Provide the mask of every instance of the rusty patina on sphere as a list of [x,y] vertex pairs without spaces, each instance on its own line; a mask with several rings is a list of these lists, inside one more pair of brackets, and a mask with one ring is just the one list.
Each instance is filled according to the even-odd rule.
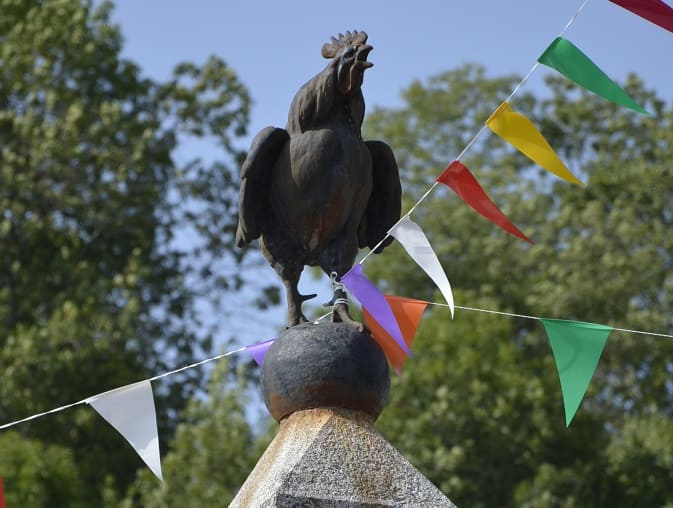
[[264,401],[271,415],[278,421],[297,411],[312,408],[336,407],[363,411],[376,420],[385,405],[390,390],[390,373],[387,360],[382,350],[367,332],[361,332],[350,323],[323,323],[319,324],[305,323],[287,329],[273,344],[267,353],[262,367],[261,384]]

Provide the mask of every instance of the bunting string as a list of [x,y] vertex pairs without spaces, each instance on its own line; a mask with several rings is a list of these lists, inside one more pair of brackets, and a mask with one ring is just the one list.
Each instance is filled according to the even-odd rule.
[[[91,400],[107,392],[103,392],[98,394],[91,396],[76,402],[65,405],[15,421],[5,424],[0,425],[0,431],[28,421],[34,420],[47,415],[61,412],[76,406],[86,404]],[[203,365],[243,351],[248,347],[243,347],[238,349],[214,356],[168,372],[163,373],[139,382],[150,381],[155,381],[181,372],[190,369],[198,367]],[[110,390],[110,392],[118,390],[125,387],[121,387]],[[132,383],[124,386],[130,386],[137,383]]]
[[[514,97],[519,90],[527,81],[540,64],[537,60],[529,71],[514,89],[505,101],[508,102]],[[589,0],[584,0],[578,9],[565,26],[559,34],[558,37],[562,37],[567,31],[575,21],[587,4]],[[482,126],[482,131],[484,129]],[[461,158],[459,156],[458,160]]]
[[35,414],[31,416],[2,425],[0,425],[0,431],[28,421],[32,420],[51,414],[57,413],[76,406],[78,405],[85,404],[86,399],[77,402],[58,407],[41,413]]
[[148,381],[155,381],[181,372],[190,369],[198,367],[203,365],[243,351],[247,349],[245,346],[238,349],[221,354],[215,356],[171,371],[161,374],[160,374],[148,379]]
[[[395,229],[398,225],[409,217],[432,192],[438,184],[438,181],[434,181],[430,187],[400,219],[391,229]],[[509,102],[518,92],[530,77],[540,64],[537,60],[526,75],[522,78],[509,95],[505,102]],[[460,160],[468,151],[488,127],[485,123],[479,130],[468,142],[455,160]],[[580,6],[561,31],[559,37],[563,36],[572,25],[588,3],[589,0],[583,0]],[[389,231],[372,249],[364,255],[358,264],[362,264],[391,236]]]
[[[490,310],[464,306],[455,305],[454,308],[456,309],[479,312],[500,315],[511,317],[541,321],[544,318],[534,316],[512,313],[500,311]],[[629,333],[652,336],[655,337],[668,338],[673,339],[673,335],[661,333],[613,327],[611,328],[615,331],[619,331]],[[449,307],[449,305],[437,302],[428,302],[428,305],[442,307]]]
[[[544,318],[534,316],[493,310],[459,305],[454,305],[454,309],[492,314],[523,319],[536,320],[540,320]],[[655,332],[612,327],[614,331],[618,331],[649,336],[673,339],[673,335]],[[450,308],[449,304],[437,302],[427,302],[428,305],[433,306]],[[314,320],[316,324],[332,314],[329,312]]]
[[[79,401],[58,407],[17,420],[4,424],[0,425],[0,431],[14,426],[52,414],[58,413],[76,406],[86,404],[88,401],[109,392],[102,392]],[[155,381],[184,371],[190,369],[248,350],[251,346],[245,346],[188,365],[183,367],[160,374],[139,382],[148,381]],[[534,316],[458,305],[454,305],[454,309],[492,314],[510,317],[540,321],[544,318]],[[673,339],[673,335],[669,334],[613,327],[613,331],[619,331],[623,332],[663,338]],[[426,302],[431,306],[450,308],[449,304],[437,302]],[[313,324],[317,324],[332,314],[329,312],[313,320]],[[118,390],[138,383],[131,383],[131,384],[110,390],[110,392]]]

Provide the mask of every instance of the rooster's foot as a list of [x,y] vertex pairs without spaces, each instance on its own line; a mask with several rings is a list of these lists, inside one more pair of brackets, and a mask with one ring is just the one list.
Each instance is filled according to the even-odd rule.
[[363,332],[366,330],[365,325],[353,319],[350,315],[348,311],[348,304],[339,302],[334,305],[332,313],[332,322],[342,322],[347,323],[355,327],[359,332]]
[[288,314],[288,326],[285,328],[288,329],[299,324],[308,322],[309,321],[306,317],[301,310],[301,306],[304,301],[314,298],[317,296],[316,294],[302,295],[297,292],[295,296],[296,301],[292,304],[290,306]]

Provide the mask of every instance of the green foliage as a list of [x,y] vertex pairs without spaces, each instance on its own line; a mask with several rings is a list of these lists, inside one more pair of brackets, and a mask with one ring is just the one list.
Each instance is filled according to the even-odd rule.
[[[200,67],[187,62],[176,66],[172,80],[163,83],[144,78],[135,63],[120,58],[122,39],[118,28],[110,23],[111,4],[82,0],[0,0],[0,271],[0,419],[3,423],[139,380],[188,362],[208,351],[211,337],[199,323],[196,300],[207,295],[217,298],[241,286],[234,266],[242,256],[233,250],[237,188],[235,170],[241,154],[232,147],[234,138],[243,134],[248,120],[249,96],[233,72],[220,58],[212,57]],[[97,506],[105,484],[124,489],[141,463],[113,430],[89,408],[79,408],[16,428],[27,437],[71,450],[77,474],[70,475],[82,482],[87,506]],[[177,424],[179,411],[200,383],[198,370],[193,370],[156,385],[161,439],[169,440]],[[181,167],[173,156],[183,140],[208,137],[217,141],[222,151],[212,164],[196,159]],[[38,479],[35,488],[49,489],[47,476]],[[36,453],[35,464],[48,460]],[[188,236],[190,242],[178,242],[179,235]]]
[[6,432],[0,436],[0,469],[3,479],[5,500],[8,507],[21,506],[39,508],[47,508],[55,506],[66,506],[75,508],[87,506],[83,501],[83,485],[80,479],[78,469],[74,463],[72,453],[64,447],[49,445],[26,438],[15,432]]
[[[559,381],[548,342],[540,322],[459,310],[452,322],[448,311],[439,307],[428,310],[403,377],[393,382],[391,400],[381,419],[382,432],[458,505],[550,507],[593,506],[660,506],[673,502],[670,486],[670,450],[662,444],[673,431],[673,387],[670,383],[672,342],[623,332],[612,332],[585,400],[569,429],[565,429]],[[461,160],[471,169],[492,199],[536,244],[529,246],[486,221],[444,188],[438,188],[414,213],[414,219],[423,227],[446,270],[459,305],[545,317],[582,320],[631,329],[673,333],[673,237],[670,233],[673,217],[673,109],[631,76],[625,86],[626,91],[654,115],[648,117],[624,110],[577,88],[563,78],[551,77],[544,99],[518,94],[513,106],[531,118],[586,187],[572,186],[541,170],[487,130]],[[460,152],[518,80],[514,78],[488,78],[480,67],[467,66],[410,86],[404,93],[405,107],[393,110],[377,110],[367,120],[367,137],[389,141],[400,162],[408,208]],[[442,301],[431,282],[396,244],[367,264],[367,273],[393,294]]]
[[613,440],[607,450],[608,461],[608,472],[614,488],[621,493],[624,504],[629,505],[652,506],[660,505],[673,506],[671,498],[670,487],[673,481],[673,429],[669,416],[655,415],[633,418],[626,422],[618,439]]
[[160,483],[148,470],[141,471],[121,507],[139,506],[150,508],[228,506],[231,501],[269,442],[268,432],[260,436],[254,435],[246,416],[250,400],[249,387],[244,369],[239,369],[236,379],[227,380],[227,362],[222,362],[213,373],[205,400],[193,399],[186,409],[184,422],[178,428],[175,438],[162,462],[164,483]]

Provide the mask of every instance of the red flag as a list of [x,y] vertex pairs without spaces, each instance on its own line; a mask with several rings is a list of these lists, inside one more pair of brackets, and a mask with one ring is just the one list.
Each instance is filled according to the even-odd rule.
[[475,178],[466,166],[456,160],[451,163],[437,179],[437,181],[446,185],[450,188],[471,207],[477,212],[508,232],[532,244],[533,242],[516,227],[499,209],[488,196]]
[[2,478],[0,475],[0,508],[5,508],[5,502],[3,490],[3,485]]
[[609,0],[614,3],[673,33],[673,9],[661,0]]
[[[428,302],[396,296],[386,295],[385,297],[398,323],[404,339],[408,347],[411,347],[416,331]],[[374,339],[383,350],[394,369],[400,374],[407,355],[396,342],[371,315],[367,311],[364,307],[362,309],[366,325],[369,329]]]

